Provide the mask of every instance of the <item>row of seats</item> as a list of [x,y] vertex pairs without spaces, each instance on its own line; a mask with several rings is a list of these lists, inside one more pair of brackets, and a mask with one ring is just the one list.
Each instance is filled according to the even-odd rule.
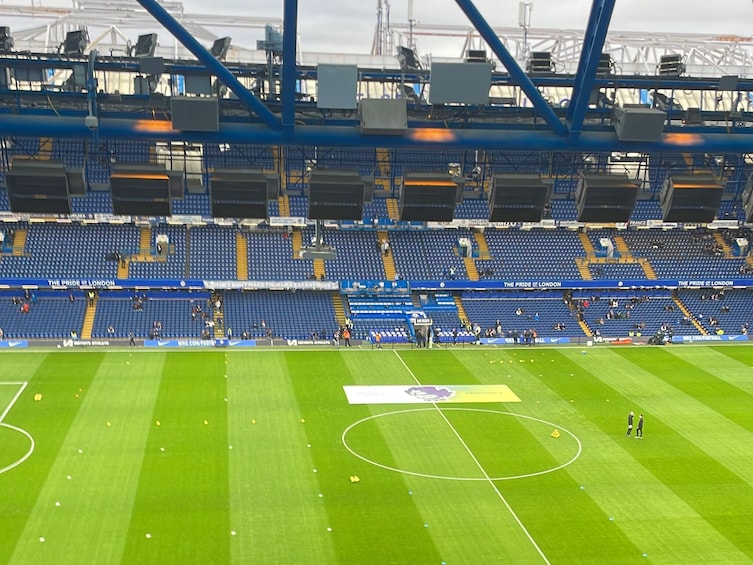
[[[671,327],[676,334],[691,335],[722,333],[729,334],[747,333],[753,317],[748,307],[751,291],[738,289],[725,291],[685,289],[674,295],[668,290],[636,291],[579,291],[569,295],[556,291],[532,294],[472,292],[464,294],[462,303],[468,319],[461,320],[457,311],[431,311],[426,313],[447,338],[456,330],[465,342],[471,327],[479,325],[482,336],[509,337],[534,329],[540,337],[585,336],[579,318],[594,333],[607,337],[621,337],[634,334],[652,335],[662,326]],[[159,325],[158,337],[200,337],[208,320],[222,319],[217,329],[236,338],[246,335],[251,338],[277,337],[286,339],[331,338],[338,326],[331,292],[236,291],[224,293],[222,310],[215,315],[207,293],[180,291],[148,294],[140,309],[135,307],[134,297],[124,292],[102,291],[98,297],[92,332],[93,338],[147,338]],[[0,297],[3,335],[5,339],[28,338],[67,338],[82,331],[87,302],[82,292],[42,291],[26,299],[21,292],[6,291]],[[413,331],[407,315],[378,315],[379,302],[358,296],[349,306],[346,299],[346,315],[352,316],[354,338],[366,339],[374,332],[394,332],[412,341]],[[407,298],[405,304],[384,302],[385,313],[412,310],[411,300]],[[208,316],[194,315],[196,306],[201,306]],[[680,304],[688,309],[693,319],[687,319]],[[357,316],[358,310],[371,312],[366,316]]]
[[[132,259],[128,275],[133,278],[192,278],[231,280],[237,278],[236,236],[246,238],[248,275],[250,280],[306,280],[314,275],[313,262],[294,257],[293,238],[286,232],[271,230],[239,231],[237,227],[159,225],[151,228],[150,249],[153,256],[156,234],[166,234],[170,240],[169,252],[158,261]],[[140,228],[133,225],[22,223],[6,223],[4,229],[27,230],[25,250],[19,256],[6,251],[0,259],[0,278],[68,278],[89,277],[116,278],[118,263],[106,259],[114,253],[130,255],[140,251]],[[719,251],[719,242],[712,234],[698,231],[620,230],[599,230],[588,234],[595,247],[601,237],[622,238],[633,260],[589,264],[590,276],[597,279],[643,279],[646,273],[633,259],[645,258],[658,278],[735,278],[750,272],[746,257]],[[581,277],[575,259],[587,255],[576,231],[568,230],[526,230],[501,229],[484,232],[490,256],[474,259],[475,267],[484,278],[577,280]],[[464,237],[472,240],[474,254],[478,249],[470,229],[389,231],[390,256],[400,277],[410,280],[469,279],[458,245],[458,239]],[[323,229],[324,243],[336,248],[336,258],[325,261],[325,277],[330,280],[354,278],[385,279],[385,264],[376,231]],[[304,244],[310,243],[314,235],[314,228],[305,228],[302,234]],[[732,235],[747,235],[743,230]]]

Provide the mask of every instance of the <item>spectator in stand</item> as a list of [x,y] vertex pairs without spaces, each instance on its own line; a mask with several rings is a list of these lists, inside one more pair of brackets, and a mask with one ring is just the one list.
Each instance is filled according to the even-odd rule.
[[346,347],[351,347],[350,338],[351,338],[351,334],[350,329],[347,327],[343,329],[342,336]]
[[115,334],[115,329],[113,325],[109,325],[108,330],[107,329],[108,336],[113,337]]

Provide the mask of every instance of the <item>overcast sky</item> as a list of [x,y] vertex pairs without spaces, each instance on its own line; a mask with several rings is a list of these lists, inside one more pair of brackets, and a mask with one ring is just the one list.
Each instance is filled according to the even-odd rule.
[[[617,0],[610,27],[611,31],[669,32],[751,36],[753,32],[753,1],[747,0]],[[308,52],[343,52],[361,54],[370,54],[376,23],[377,0],[299,0],[298,32],[301,50]],[[531,29],[585,29],[592,0],[532,0]],[[180,0],[186,13],[235,15],[282,19],[283,0]],[[413,0],[413,19],[422,25],[447,24],[471,26],[454,0]],[[496,27],[518,27],[519,0],[475,0],[476,6],[489,23]],[[418,51],[422,56],[431,53],[436,56],[461,56],[464,39],[454,38],[431,41],[418,37]],[[243,35],[238,29],[228,30],[211,28],[217,36],[230,35],[235,43],[253,49],[263,33],[260,29]],[[390,0],[390,18],[393,23],[407,24],[409,0]],[[47,6],[71,6],[72,0],[16,0],[13,4]],[[26,28],[48,22],[41,20],[17,20],[10,10],[5,24],[15,28]],[[160,35],[160,44],[170,45],[156,21],[154,29],[140,30],[142,34],[156,30]],[[129,4],[136,6],[135,0],[125,0]],[[79,0],[85,7],[88,0]]]
[[[753,2],[745,0],[617,0],[610,27],[613,31],[632,31],[731,34],[746,36],[753,34]],[[342,49],[352,53],[370,53],[376,20],[377,0],[299,0],[299,35],[303,51],[336,52]],[[591,4],[591,0],[532,0],[532,28],[585,29]],[[219,13],[280,18],[282,14],[282,0],[213,0],[210,4],[203,0],[183,0],[187,11],[194,11]],[[422,24],[444,24],[469,25],[468,20],[453,0],[413,0],[413,18]],[[518,27],[518,0],[476,0],[475,5],[491,25],[502,27]],[[390,0],[391,22],[408,22],[408,0]],[[462,47],[462,40],[455,40],[452,51],[458,55]]]

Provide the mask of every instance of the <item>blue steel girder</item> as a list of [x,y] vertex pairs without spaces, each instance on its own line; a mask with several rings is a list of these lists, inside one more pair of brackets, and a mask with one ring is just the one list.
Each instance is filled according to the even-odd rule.
[[282,106],[282,127],[285,132],[292,133],[295,123],[296,83],[297,67],[296,62],[297,16],[298,4],[297,0],[284,0],[283,29],[283,49],[281,102]]
[[512,80],[518,84],[531,102],[533,106],[554,133],[560,136],[566,136],[568,132],[567,128],[558,118],[552,109],[530,79],[520,67],[512,56],[499,39],[493,29],[477,9],[471,0],[456,0],[456,2],[466,15],[484,40],[506,68]]
[[593,0],[587,28],[584,35],[584,44],[574,82],[573,90],[566,117],[571,134],[577,134],[581,132],[588,106],[591,92],[594,86],[595,77],[615,4],[615,0]]
[[[656,142],[627,142],[618,140],[613,131],[584,131],[578,136],[560,136],[548,130],[448,129],[426,128],[411,128],[401,135],[364,135],[354,126],[297,125],[294,137],[260,124],[236,123],[221,123],[218,132],[191,132],[172,129],[170,120],[120,119],[100,116],[99,129],[100,139],[132,139],[148,141],[181,141],[212,144],[288,145],[346,147],[420,147],[434,149],[475,149],[560,151],[566,152],[607,151],[656,153],[662,152],[715,153],[753,153],[753,133],[726,133],[719,131],[712,133],[681,131],[667,131]],[[69,138],[88,138],[91,134],[80,116],[63,117],[35,116],[2,113],[0,117],[0,131],[5,136]]]
[[155,18],[160,23],[203,64],[227,86],[249,110],[256,114],[267,126],[273,129],[279,129],[281,125],[279,118],[268,109],[265,104],[250,92],[234,75],[201,44],[155,0],[137,0],[141,6]]

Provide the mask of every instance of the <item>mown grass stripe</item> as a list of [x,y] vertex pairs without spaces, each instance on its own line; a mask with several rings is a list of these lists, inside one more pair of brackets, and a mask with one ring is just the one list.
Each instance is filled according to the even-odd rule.
[[293,563],[302,564],[331,563],[336,559],[331,535],[326,535],[327,519],[323,501],[317,496],[320,491],[317,475],[312,472],[314,465],[312,451],[324,449],[320,443],[308,448],[307,426],[300,421],[302,415],[290,377],[285,352],[279,352],[254,356],[228,352],[228,418],[229,440],[234,447],[230,459],[231,526],[237,535],[231,538],[231,554],[233,563]]
[[[607,385],[585,373],[578,362],[590,359],[580,354],[564,356],[556,350],[535,351],[531,350],[485,353],[484,358],[495,362],[475,363],[481,373],[486,365],[493,374],[502,374],[506,382],[524,401],[514,408],[522,413],[547,413],[548,417],[577,432],[584,444],[584,452],[579,460],[559,473],[538,477],[534,480],[512,484],[508,496],[525,516],[525,504],[531,505],[533,513],[543,513],[532,521],[539,527],[557,529],[559,536],[546,536],[549,551],[558,556],[567,555],[569,560],[580,562],[631,562],[647,551],[652,557],[691,555],[703,544],[697,537],[687,541],[680,537],[684,531],[689,537],[702,530],[714,537],[718,534],[669,489],[657,481],[622,448],[626,440],[622,423],[630,402]],[[671,509],[676,512],[679,506],[689,518],[674,527],[678,535],[662,541],[652,521],[655,509]],[[583,535],[585,522],[589,524],[589,530],[600,525],[599,539],[604,539],[604,543],[594,544],[591,535]],[[637,483],[647,486],[626,496],[623,487]],[[720,547],[734,554],[737,550],[722,539]],[[545,503],[535,495],[549,491],[553,494]],[[515,497],[519,487],[522,498],[520,502]],[[598,504],[598,511],[591,514],[593,504]],[[650,496],[645,488],[652,488]]]
[[149,431],[122,562],[127,563],[226,563],[229,559],[230,528],[229,519],[227,413],[224,353],[219,350],[195,355],[167,352],[159,391],[149,423]]
[[[15,551],[0,560],[6,563],[74,563],[69,537],[76,532],[69,510],[65,514],[55,513],[54,501],[72,493],[70,500],[78,500],[78,493],[87,488],[87,483],[82,480],[74,490],[65,478],[67,473],[85,473],[86,463],[75,459],[78,440],[86,421],[85,411],[93,381],[107,354],[101,353],[91,355],[72,352],[65,355],[39,356],[42,362],[30,377],[30,383],[20,401],[25,409],[15,414],[15,406],[6,419],[25,429],[35,438],[36,450],[22,466],[2,476],[3,486],[2,505],[9,504],[13,507],[10,515],[17,520],[6,529],[4,523],[0,528],[3,532],[2,539],[11,539],[15,532]],[[12,361],[27,360],[33,366],[34,362],[32,356],[9,356]],[[39,541],[40,535],[51,540],[43,546]],[[33,401],[34,394],[42,394],[41,400]],[[0,510],[0,520],[4,520],[7,514]],[[15,528],[23,523],[22,532]],[[20,513],[24,516],[23,520],[18,519]],[[23,374],[24,370],[19,367],[18,372]]]
[[[705,521],[706,537],[702,540],[689,534],[682,544],[697,544],[699,549],[710,545],[719,548],[720,553],[743,558],[742,554],[753,556],[753,548],[747,535],[735,524],[745,516],[729,512],[730,507],[753,507],[753,490],[748,482],[723,461],[730,461],[734,467],[753,462],[744,437],[748,434],[732,423],[665,382],[655,374],[664,371],[661,354],[654,355],[651,365],[645,368],[631,362],[632,355],[642,356],[637,350],[603,351],[588,360],[582,360],[583,368],[614,390],[619,399],[620,420],[630,408],[647,415],[646,439],[641,441],[625,438],[617,423],[612,426],[614,438],[624,437],[625,448],[635,461],[675,493],[682,503],[666,506],[663,512],[687,514],[683,506],[691,508],[697,514],[691,521],[678,523],[662,520],[662,514],[658,514],[654,530],[647,530],[640,535],[656,536],[654,543],[657,549],[666,551],[667,544],[663,537],[678,534],[667,531],[663,536],[657,535],[662,525],[679,528],[692,523],[697,531]],[[733,485],[737,494],[735,498],[706,495],[720,484]],[[730,438],[722,439],[717,431],[709,433],[695,424],[706,420],[709,430],[728,429],[743,444],[736,444]],[[641,519],[649,522],[649,516],[658,511],[647,505]],[[726,450],[714,447],[721,442],[738,454],[733,459]],[[576,352],[566,351],[562,355],[574,357]],[[703,489],[697,488],[700,480],[705,485]],[[673,555],[682,550],[673,547]],[[747,461],[733,461],[741,457]]]
[[[739,375],[746,374],[753,385],[753,369],[744,370],[742,364],[726,358],[712,360],[705,354],[705,350],[698,348],[690,355],[677,352],[672,348],[662,349],[663,355],[669,357],[666,363],[656,363],[656,357],[661,354],[648,351],[630,352],[627,358],[630,362],[653,372],[666,383],[707,407],[716,414],[721,416],[750,433],[753,433],[753,395],[742,391],[738,386],[729,382],[714,371],[706,370],[706,367],[717,367],[717,362],[721,362],[720,370],[734,371]],[[663,370],[661,365],[668,366],[671,364],[672,370]]]
[[[409,488],[401,475],[373,467],[357,459],[344,449],[340,439],[345,428],[354,422],[371,414],[367,406],[348,406],[342,386],[355,383],[376,363],[382,364],[386,351],[369,352],[328,352],[314,356],[293,352],[287,354],[288,368],[302,414],[306,419],[306,428],[326,512],[334,534],[331,538],[339,563],[440,563],[441,559],[412,497],[408,494]],[[377,432],[369,438],[373,450],[388,461],[392,460],[391,449],[395,447]],[[361,483],[349,483],[351,475],[360,476]],[[317,375],[315,383],[311,381],[313,375]],[[393,539],[396,543],[384,543]]]
[[[746,394],[753,398],[753,357],[749,347],[731,346],[718,347],[707,346],[701,347],[695,347],[692,356],[695,364],[704,368],[705,372],[715,378],[725,382],[735,388],[730,391],[733,395]],[[682,347],[670,347],[663,350],[679,359],[684,359],[688,356]]]

